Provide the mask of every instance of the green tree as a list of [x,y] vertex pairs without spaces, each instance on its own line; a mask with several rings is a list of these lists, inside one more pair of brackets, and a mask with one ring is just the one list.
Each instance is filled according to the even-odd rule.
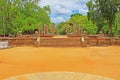
[[107,23],[109,26],[110,35],[112,35],[112,27],[114,23],[115,19],[115,16],[119,9],[120,1],[120,0],[90,0],[87,4],[87,6],[89,10],[88,15],[88,19],[90,19],[95,23],[97,23],[97,25],[101,25],[102,27],[105,26],[100,24],[104,24]]
[[1,33],[5,33],[4,34],[8,32],[9,32],[9,28],[11,20],[11,16],[10,11],[11,13],[11,7],[8,6],[11,6],[10,0],[1,0],[0,7],[0,11],[1,9],[0,14],[0,22],[1,26],[0,24],[1,32]]
[[92,21],[88,21],[87,16],[83,16],[83,15],[78,13],[76,14],[72,14],[70,20],[69,18],[68,22],[76,25],[78,29],[79,26],[82,30],[88,31],[86,32],[89,34],[96,34],[97,29],[96,25],[93,24]]
[[115,26],[114,24],[115,27],[114,32],[116,33],[114,34],[120,35],[120,10],[116,15],[115,22]]
[[42,8],[38,5],[38,2],[41,0],[1,0],[0,7],[0,33],[4,33],[6,34],[11,33],[15,33],[15,34],[19,31],[23,31],[21,32],[37,29],[38,25],[51,24],[49,15],[50,13],[50,7],[48,6],[46,6]]
[[96,25],[91,22],[93,21],[88,21],[87,16],[84,16],[81,14],[76,13],[78,14],[72,14],[70,19],[68,21],[64,22],[62,22],[56,26],[56,31],[57,29],[58,34],[62,34],[62,35],[67,33],[65,31],[67,26],[70,25],[70,32],[74,31],[73,30],[72,28],[74,24],[77,28],[77,30],[79,26],[81,29],[81,30],[85,30],[88,34],[96,34],[97,30],[97,29]]
[[63,22],[59,23],[56,27],[57,34],[61,35],[65,35],[66,33],[67,22]]

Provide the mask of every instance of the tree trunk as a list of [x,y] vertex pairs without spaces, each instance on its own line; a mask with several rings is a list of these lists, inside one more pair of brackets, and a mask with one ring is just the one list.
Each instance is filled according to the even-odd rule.
[[112,37],[112,23],[110,21],[109,25],[110,31],[110,37]]

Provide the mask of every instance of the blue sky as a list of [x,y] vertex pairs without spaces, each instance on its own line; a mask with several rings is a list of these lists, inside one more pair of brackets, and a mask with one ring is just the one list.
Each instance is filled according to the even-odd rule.
[[86,15],[86,14],[88,10],[86,6],[86,2],[90,1],[88,0],[41,0],[40,5],[41,7],[46,5],[50,5],[51,11],[50,18],[51,16],[51,21],[55,23],[59,23],[63,21],[65,21],[69,19],[71,14],[78,13],[82,13],[80,14]]

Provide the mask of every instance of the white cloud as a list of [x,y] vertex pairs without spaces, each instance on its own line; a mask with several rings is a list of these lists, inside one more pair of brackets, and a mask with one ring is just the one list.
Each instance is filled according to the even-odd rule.
[[[51,18],[52,22],[59,23],[57,22],[64,21],[64,18],[68,19],[72,13],[72,10],[77,10],[80,12],[78,13],[85,14],[86,14],[87,10],[86,5],[85,6],[86,2],[90,1],[88,0],[41,0],[40,5],[41,6],[50,5],[51,11]],[[57,20],[59,21],[56,21]]]
[[54,13],[52,14],[61,15],[71,14],[71,10],[70,10],[66,8],[61,7],[63,6],[57,5],[52,12]]
[[55,23],[59,23],[63,21],[66,21],[66,19],[62,17],[57,17],[55,18],[51,18],[51,21]]

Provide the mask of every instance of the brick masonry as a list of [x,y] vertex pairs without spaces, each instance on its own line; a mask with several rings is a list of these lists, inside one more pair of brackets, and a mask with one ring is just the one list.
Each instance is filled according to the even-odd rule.
[[[84,42],[84,46],[95,46],[110,45],[120,45],[120,38],[116,38],[102,37],[95,38],[93,37],[84,37],[85,41],[83,42],[81,41],[81,37],[65,37],[61,38],[63,37],[58,38],[50,37],[41,37],[40,40],[40,46],[66,46],[70,47],[68,46],[73,47],[78,46],[78,47],[83,45]],[[7,38],[9,37],[4,38],[2,37],[1,36],[0,41],[6,40],[8,41],[10,46],[15,46],[30,45],[34,45],[36,40],[36,38],[34,37],[17,37],[9,38],[11,37]]]

